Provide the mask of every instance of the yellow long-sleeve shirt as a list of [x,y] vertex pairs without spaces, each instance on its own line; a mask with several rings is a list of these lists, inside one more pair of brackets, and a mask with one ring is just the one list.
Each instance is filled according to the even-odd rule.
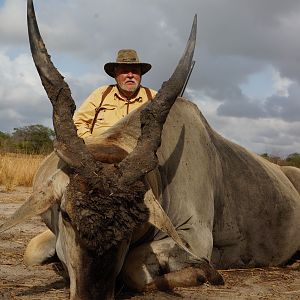
[[140,87],[138,93],[133,98],[127,99],[122,96],[121,95],[116,85],[114,85],[111,90],[106,96],[101,106],[101,109],[97,117],[92,134],[91,132],[92,124],[95,116],[96,110],[99,106],[101,102],[103,93],[107,90],[109,86],[103,86],[93,91],[90,95],[82,104],[74,115],[73,119],[77,129],[78,136],[84,138],[92,135],[96,135],[104,131],[113,125],[127,114],[139,107],[146,102],[153,99],[157,92],[151,89],[148,89],[151,95],[147,95],[146,88],[142,86]]

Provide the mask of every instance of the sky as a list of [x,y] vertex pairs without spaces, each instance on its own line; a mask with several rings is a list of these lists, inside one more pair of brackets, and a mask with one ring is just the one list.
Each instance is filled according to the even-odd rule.
[[[198,16],[197,42],[194,59],[196,63],[184,96],[196,104],[214,129],[226,138],[231,140],[254,152],[283,156],[300,151],[300,1],[296,0],[140,0],[50,0],[34,0],[38,23],[45,43],[53,62],[63,75],[71,88],[73,97],[78,107],[94,88],[114,82],[104,71],[103,66],[106,62],[115,61],[117,50],[124,48],[132,48],[137,50],[140,60],[152,64],[152,70],[143,77],[143,85],[159,90],[162,83],[170,77],[184,49],[194,15]],[[37,124],[52,127],[52,109],[33,64],[28,43],[26,19],[26,0],[0,0],[0,132],[12,132],[13,128]]]

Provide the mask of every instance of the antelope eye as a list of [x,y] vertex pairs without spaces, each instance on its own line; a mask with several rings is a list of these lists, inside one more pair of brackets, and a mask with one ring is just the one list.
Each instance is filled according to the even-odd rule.
[[64,221],[69,222],[71,222],[71,219],[69,215],[66,211],[62,210],[61,211],[61,215]]

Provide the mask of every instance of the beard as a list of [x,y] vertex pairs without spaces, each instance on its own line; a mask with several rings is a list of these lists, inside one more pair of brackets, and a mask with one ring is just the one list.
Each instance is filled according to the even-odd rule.
[[[133,78],[132,79],[128,79],[121,83],[122,82],[117,82],[120,89],[124,91],[132,93],[136,92],[140,85],[140,81],[137,80]],[[128,84],[129,83],[131,84]]]

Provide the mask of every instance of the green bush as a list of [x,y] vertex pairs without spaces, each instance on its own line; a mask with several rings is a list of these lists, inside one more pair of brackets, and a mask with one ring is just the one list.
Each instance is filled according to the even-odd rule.
[[22,127],[14,128],[13,134],[7,134],[0,131],[0,149],[4,152],[9,152],[31,154],[47,154],[53,151],[53,140],[55,136],[54,131],[49,128],[39,124]]
[[289,154],[286,159],[287,164],[293,166],[300,168],[300,154],[298,153],[292,153],[294,154]]

